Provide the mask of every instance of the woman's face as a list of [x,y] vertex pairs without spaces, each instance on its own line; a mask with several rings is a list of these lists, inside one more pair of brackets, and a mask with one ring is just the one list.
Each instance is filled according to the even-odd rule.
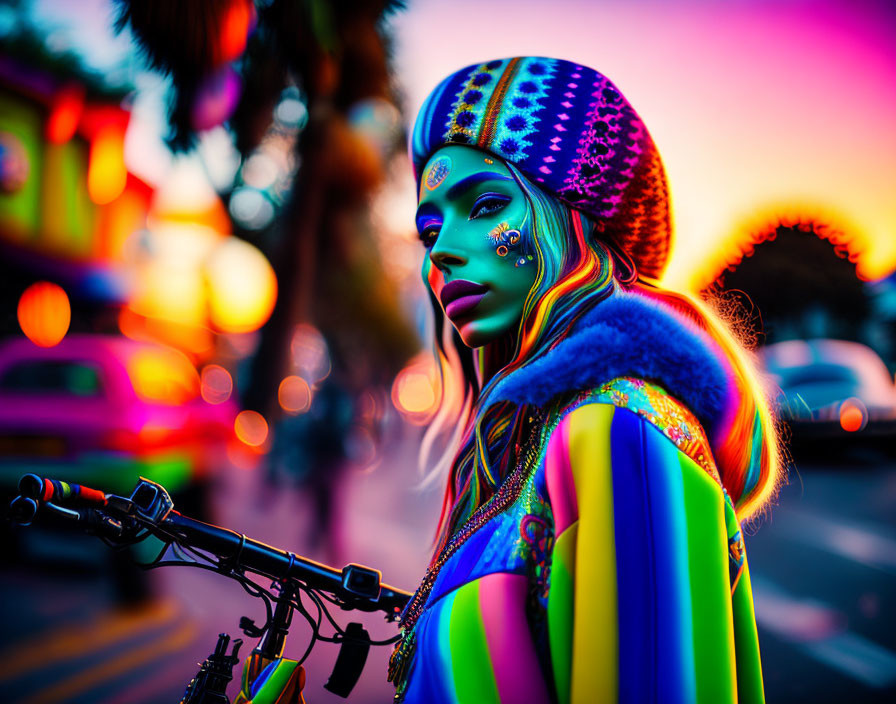
[[421,273],[467,347],[481,347],[518,328],[526,297],[536,278],[536,262],[522,250],[527,237],[519,232],[524,227],[528,207],[525,195],[501,160],[469,147],[454,144],[437,150],[425,166],[421,182],[416,220],[417,228],[426,252]]

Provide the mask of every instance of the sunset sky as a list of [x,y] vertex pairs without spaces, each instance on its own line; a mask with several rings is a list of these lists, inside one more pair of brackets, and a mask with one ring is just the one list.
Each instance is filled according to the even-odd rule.
[[[679,287],[699,279],[702,268],[727,251],[727,243],[782,216],[816,218],[854,238],[862,274],[873,279],[896,269],[896,7],[886,0],[686,0],[677,2],[657,0],[407,0],[408,7],[389,22],[395,37],[395,78],[405,97],[406,120],[411,121],[428,91],[446,74],[464,65],[491,58],[524,54],[554,56],[582,62],[609,75],[638,110],[662,153],[670,180],[676,227],[676,245],[665,279]],[[109,0],[40,0],[33,14],[45,25],[65,28],[63,39],[100,67],[128,50],[126,37],[112,38],[109,27],[112,10]],[[160,135],[145,136],[163,130],[161,108],[140,109],[142,104],[161,105],[161,88],[150,80],[146,99],[138,100],[138,123],[152,117],[141,138],[143,170],[164,172]],[[403,217],[412,223],[412,203]]]
[[408,119],[412,119],[428,91],[444,76],[463,65],[497,57],[524,54],[554,56],[581,62],[606,73],[621,89],[642,116],[663,155],[670,180],[676,227],[676,247],[665,279],[672,285],[688,285],[701,265],[719,254],[724,242],[779,215],[817,217],[852,236],[863,253],[859,267],[866,276],[879,277],[896,268],[896,8],[885,2],[802,1],[748,2],[744,0],[671,2],[652,0],[558,0],[537,3],[530,0],[418,0],[395,19],[398,80],[405,93]]

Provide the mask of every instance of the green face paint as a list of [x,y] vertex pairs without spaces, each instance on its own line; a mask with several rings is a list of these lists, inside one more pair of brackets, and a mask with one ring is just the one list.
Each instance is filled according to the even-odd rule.
[[480,151],[462,145],[452,145],[438,149],[424,167],[417,213],[417,228],[426,251],[421,273],[467,346],[481,347],[518,328],[526,297],[536,278],[536,263],[520,251],[524,238],[520,232],[527,220],[528,205],[524,194],[505,165]]

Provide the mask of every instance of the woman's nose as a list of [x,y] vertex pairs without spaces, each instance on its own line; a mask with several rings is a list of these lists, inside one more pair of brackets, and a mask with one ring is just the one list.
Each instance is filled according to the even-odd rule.
[[447,242],[441,243],[437,241],[430,251],[429,256],[433,264],[438,268],[444,271],[452,266],[459,266],[466,263],[467,258],[459,248],[453,247]]

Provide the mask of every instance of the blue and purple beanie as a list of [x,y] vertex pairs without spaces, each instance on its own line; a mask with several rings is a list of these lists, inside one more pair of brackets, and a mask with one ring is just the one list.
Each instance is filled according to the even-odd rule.
[[563,60],[539,57],[514,57],[468,66],[448,76],[428,96],[417,117],[411,143],[411,154],[418,185],[426,162],[442,145],[463,144],[489,152],[516,166],[528,179],[596,222],[601,238],[609,240],[631,257],[640,273],[657,279],[665,267],[671,244],[671,220],[665,173],[657,149],[638,115],[609,79],[592,69]]

